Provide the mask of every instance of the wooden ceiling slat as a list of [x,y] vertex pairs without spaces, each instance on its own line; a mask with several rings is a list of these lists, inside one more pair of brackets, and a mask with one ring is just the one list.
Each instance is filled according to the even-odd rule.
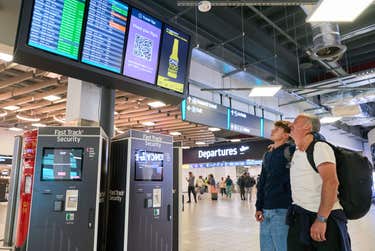
[[34,91],[42,89],[50,86],[57,85],[58,85],[58,83],[56,79],[52,79],[39,83],[35,83],[25,87],[21,88],[15,88],[11,91],[1,94],[0,95],[0,101],[1,101],[14,97],[30,93]]
[[34,75],[33,72],[25,72],[27,73],[23,73],[17,76],[13,77],[0,81],[0,89],[6,88],[8,87],[19,83],[33,78]]

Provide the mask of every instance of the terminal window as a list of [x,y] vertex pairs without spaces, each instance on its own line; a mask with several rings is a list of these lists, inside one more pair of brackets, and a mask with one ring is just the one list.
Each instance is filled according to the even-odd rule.
[[67,180],[71,180],[76,181],[82,180],[83,148],[44,148],[43,151],[41,170],[42,170],[42,175],[41,179],[44,181]]

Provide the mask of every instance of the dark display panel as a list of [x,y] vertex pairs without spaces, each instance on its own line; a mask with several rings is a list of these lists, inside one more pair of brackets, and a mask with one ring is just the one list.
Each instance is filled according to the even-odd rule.
[[155,84],[158,62],[158,58],[162,23],[158,20],[134,8],[133,7],[131,17],[124,65],[124,75],[132,78],[146,82],[150,84]]
[[121,72],[123,54],[125,39],[128,23],[128,18],[129,6],[117,0],[91,0],[89,6],[84,42],[82,56],[82,62],[118,73]]
[[83,148],[44,148],[43,151],[41,170],[42,170],[41,175],[42,174],[41,180],[44,181],[67,180],[82,180],[83,154]]
[[230,126],[228,130],[234,131],[246,134],[251,135],[261,136],[261,118],[238,110],[232,109],[231,108],[230,117]]
[[184,88],[184,84],[186,80],[187,71],[187,67],[189,47],[189,36],[177,30],[172,27],[166,25],[163,32],[163,38],[161,47],[161,51],[159,63],[159,68],[157,81],[157,85],[183,94]]
[[29,36],[28,45],[69,58],[77,60],[78,59],[81,36],[86,0],[35,0]]
[[135,180],[138,181],[162,181],[163,179],[163,167],[164,155],[163,153],[140,150],[137,150],[135,154]]

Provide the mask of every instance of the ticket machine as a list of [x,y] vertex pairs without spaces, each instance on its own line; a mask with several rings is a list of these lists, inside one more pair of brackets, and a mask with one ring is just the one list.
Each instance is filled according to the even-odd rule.
[[172,137],[164,135],[155,134],[131,130],[121,136],[113,139],[111,143],[111,155],[110,159],[111,177],[111,181],[109,197],[109,212],[108,241],[107,250],[126,251],[172,251],[173,207],[173,148]]
[[28,251],[67,250],[81,251],[104,250],[102,245],[105,234],[105,223],[99,221],[105,220],[105,199],[106,179],[104,179],[107,170],[108,138],[100,127],[47,127],[39,129],[32,201],[27,249]]

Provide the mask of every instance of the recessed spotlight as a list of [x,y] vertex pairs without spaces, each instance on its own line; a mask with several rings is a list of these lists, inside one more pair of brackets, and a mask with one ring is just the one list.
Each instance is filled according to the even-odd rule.
[[61,99],[61,97],[60,96],[52,95],[48,95],[50,96],[43,97],[43,99],[48,101],[53,102]]
[[53,119],[57,122],[62,124],[66,123],[66,122],[65,118],[60,118],[56,116],[53,116]]
[[200,1],[198,4],[198,8],[200,12],[206,12],[210,11],[212,6],[210,1]]
[[178,136],[183,135],[179,132],[170,132],[170,135],[174,136]]
[[167,105],[163,102],[159,101],[154,101],[156,102],[152,102],[148,103],[149,106],[153,108],[158,108],[166,106]]
[[201,141],[197,141],[196,144],[197,145],[205,145],[206,143]]
[[39,122],[41,119],[40,118],[36,118],[25,116],[18,114],[17,113],[16,117],[21,120],[25,121],[34,122]]
[[114,111],[114,115],[118,115],[119,113],[116,111]]
[[18,131],[16,132],[20,131],[23,131],[23,129],[15,127],[12,127],[7,130],[14,131]]
[[0,112],[0,117],[4,117],[8,115],[8,114],[5,110],[4,112]]
[[211,127],[207,129],[210,130],[208,131],[215,132],[220,131],[222,129],[218,128]]
[[153,122],[147,121],[149,122],[143,122],[142,125],[147,126],[153,126],[156,124]]
[[0,51],[0,59],[6,62],[11,62],[13,60],[13,56],[9,54],[5,53],[1,53]]
[[33,123],[32,126],[35,127],[46,127],[46,125],[42,123]]
[[11,111],[15,111],[21,108],[18,106],[13,105],[9,106],[3,107],[3,109]]
[[188,146],[182,146],[182,149],[190,149],[190,147]]
[[272,97],[283,87],[281,86],[266,86],[262,87],[256,87],[252,89],[249,95],[251,97]]
[[322,124],[326,124],[333,123],[337,121],[342,119],[342,117],[324,117],[320,119],[320,121]]

